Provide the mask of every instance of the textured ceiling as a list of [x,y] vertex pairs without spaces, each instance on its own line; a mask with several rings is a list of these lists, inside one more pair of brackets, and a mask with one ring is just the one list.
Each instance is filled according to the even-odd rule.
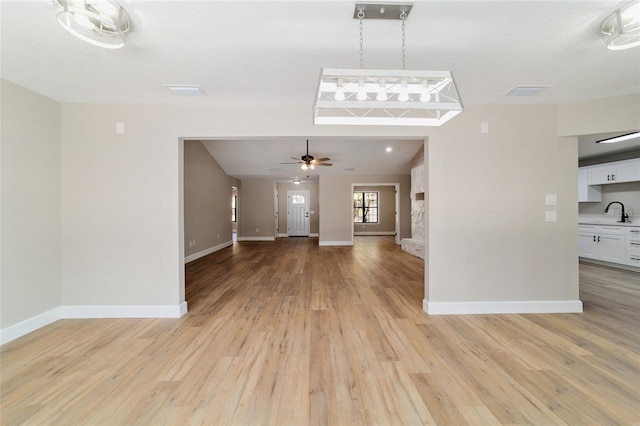
[[[113,51],[88,45],[65,32],[56,21],[52,4],[48,0],[5,1],[1,3],[1,73],[4,78],[61,102],[124,103],[199,103],[232,102],[263,103],[296,102],[312,106],[320,67],[355,68],[359,67],[358,20],[352,19],[355,1],[120,1],[132,18],[133,26],[123,49]],[[640,92],[640,48],[613,52],[605,48],[599,33],[599,25],[603,18],[626,1],[449,1],[416,1],[406,23],[407,69],[441,69],[453,71],[464,104],[554,103],[592,99]],[[364,25],[364,65],[368,68],[397,68],[401,66],[400,22],[387,20],[365,20]],[[184,98],[170,94],[163,84],[200,84],[208,96]],[[506,97],[506,93],[518,85],[544,85],[550,87],[534,97]]]

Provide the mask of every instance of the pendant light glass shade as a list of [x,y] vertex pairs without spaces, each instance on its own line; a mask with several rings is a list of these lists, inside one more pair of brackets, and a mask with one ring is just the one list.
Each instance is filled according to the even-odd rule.
[[463,108],[452,73],[447,71],[383,70],[361,69],[322,69],[314,106],[314,124],[351,125],[396,125],[419,126],[440,126],[461,112]]
[[603,20],[601,27],[601,31],[603,35],[603,39],[608,49],[613,50],[621,50],[630,48],[640,46],[640,1],[636,0],[618,9]]
[[116,2],[112,0],[53,0],[58,22],[69,32],[79,38],[89,43],[103,48],[116,49],[124,47],[125,35],[131,28],[131,20],[126,11]]

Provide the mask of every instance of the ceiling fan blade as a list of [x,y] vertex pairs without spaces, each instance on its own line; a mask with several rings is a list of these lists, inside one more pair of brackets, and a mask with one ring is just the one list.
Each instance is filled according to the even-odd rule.
[[299,161],[304,161],[300,159],[302,158],[290,157],[292,159]]
[[329,158],[325,158],[327,157],[323,158],[315,159],[316,162],[321,162],[328,161],[331,159]]
[[298,164],[303,163],[299,161],[297,162],[282,162],[278,164]]
[[315,166],[332,166],[332,164],[330,163],[319,163],[315,164]]

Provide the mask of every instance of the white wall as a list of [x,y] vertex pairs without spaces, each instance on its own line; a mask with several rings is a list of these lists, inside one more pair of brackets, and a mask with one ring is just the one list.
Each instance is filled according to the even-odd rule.
[[[239,187],[239,181],[228,176],[199,140],[184,141],[184,239],[186,262],[194,260],[211,252],[232,244],[232,231],[231,210],[232,186]],[[189,242],[194,243],[190,248]]]
[[[1,243],[0,328],[6,332],[9,327],[59,307],[61,302],[60,261],[60,104],[4,80],[0,80],[1,88]],[[42,323],[51,322],[44,318]]]
[[[565,309],[582,309],[578,300],[577,221],[577,138],[561,138],[557,136],[556,108],[552,106],[486,106],[468,108],[452,122],[431,132],[427,145],[429,219],[428,224],[428,269],[425,309],[432,313],[483,312],[545,310],[545,306],[534,306],[538,302],[554,301],[545,305],[553,312],[563,300]],[[558,222],[545,222],[545,194],[557,194],[558,205],[552,208],[557,211]],[[481,122],[488,122],[489,134],[480,133]]]

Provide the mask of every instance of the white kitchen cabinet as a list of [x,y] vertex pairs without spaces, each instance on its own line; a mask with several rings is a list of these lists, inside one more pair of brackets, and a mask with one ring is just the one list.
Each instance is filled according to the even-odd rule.
[[584,225],[580,225],[579,230],[579,256],[582,257],[600,260],[614,263],[627,264],[627,247],[625,231],[624,227],[616,226]]
[[600,165],[587,167],[588,173],[588,185],[596,185],[640,181],[640,159],[629,160],[607,163]]
[[634,227],[632,228],[627,228],[626,241],[627,245],[626,250],[626,265],[640,267],[640,227]]
[[597,249],[596,239],[597,237],[594,232],[584,232],[580,231],[579,236],[578,253],[580,257],[593,258],[598,258]]
[[582,167],[578,169],[578,192],[579,202],[600,202],[602,197],[601,196],[601,185],[589,185],[588,176],[588,167]]

